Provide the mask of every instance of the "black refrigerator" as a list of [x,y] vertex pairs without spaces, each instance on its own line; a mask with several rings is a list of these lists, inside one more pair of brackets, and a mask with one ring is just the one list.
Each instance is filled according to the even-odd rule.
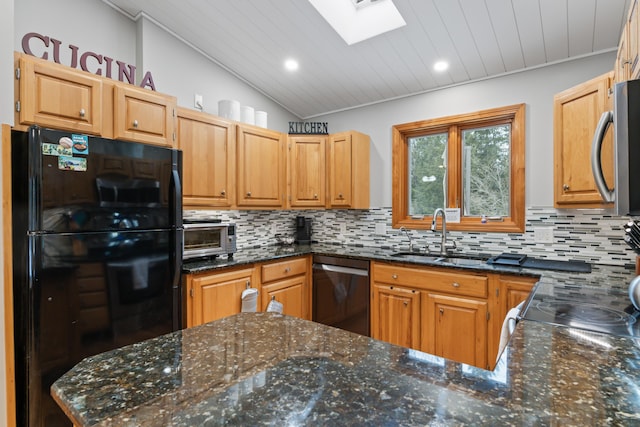
[[182,327],[180,276],[182,261],[182,232],[181,151],[132,142],[111,140],[33,126],[26,132],[12,131],[13,282],[17,417],[19,426],[67,426],[71,424],[50,396],[50,385],[83,358],[174,331]]

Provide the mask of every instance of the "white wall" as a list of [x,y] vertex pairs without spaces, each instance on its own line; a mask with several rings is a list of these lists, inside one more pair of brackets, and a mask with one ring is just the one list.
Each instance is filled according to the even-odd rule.
[[391,129],[392,125],[526,102],[526,206],[553,206],[553,95],[563,90],[613,69],[615,54],[611,52],[524,72],[445,89],[348,111],[317,117],[313,121],[328,121],[330,132],[354,129],[369,134],[372,140],[371,155],[371,207],[390,207],[392,198],[391,160],[392,154]]
[[145,70],[151,71],[158,91],[168,93],[177,97],[179,106],[194,109],[194,97],[196,93],[203,95],[203,111],[213,114],[218,114],[218,101],[224,99],[235,99],[243,105],[252,106],[256,110],[266,111],[268,115],[268,128],[287,133],[289,121],[300,120],[276,103],[242,82],[207,58],[164,30],[149,19],[142,17],[138,23],[142,43],[141,58]]

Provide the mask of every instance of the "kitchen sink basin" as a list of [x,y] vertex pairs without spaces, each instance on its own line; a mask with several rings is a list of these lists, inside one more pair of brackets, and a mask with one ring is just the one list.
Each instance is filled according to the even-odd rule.
[[474,258],[459,256],[442,256],[420,252],[398,252],[391,255],[391,256],[403,259],[409,259],[426,261],[436,263],[438,264],[466,266],[481,265],[487,262],[483,259]]

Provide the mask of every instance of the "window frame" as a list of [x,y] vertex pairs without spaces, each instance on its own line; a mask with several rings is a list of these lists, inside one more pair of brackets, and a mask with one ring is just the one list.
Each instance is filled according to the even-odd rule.
[[[402,226],[411,229],[430,229],[432,218],[431,214],[418,219],[409,215],[409,167],[408,160],[409,152],[408,138],[429,134],[448,132],[447,185],[447,207],[461,207],[460,223],[447,223],[447,229],[461,231],[506,232],[524,233],[525,229],[525,103],[513,105],[463,114],[401,124],[392,126],[392,227],[397,228]],[[490,126],[505,123],[511,123],[510,170],[510,215],[499,221],[489,220],[483,224],[478,217],[464,217],[461,204],[462,196],[462,148],[461,137],[462,131],[471,128]]]

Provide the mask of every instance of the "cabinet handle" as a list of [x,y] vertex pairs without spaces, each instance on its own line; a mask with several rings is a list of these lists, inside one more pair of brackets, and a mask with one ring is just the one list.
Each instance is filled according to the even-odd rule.
[[82,118],[84,118],[86,113],[85,114],[85,109],[81,109],[79,113],[79,116]]
[[454,288],[459,288],[460,286],[460,284],[456,282],[453,282],[452,285]]
[[226,191],[223,189],[220,194],[223,196],[226,194]]
[[390,276],[394,279],[397,279],[398,278],[397,274],[392,274],[392,276]]
[[565,184],[563,186],[563,190],[566,191],[568,191],[570,189],[569,185]]
[[133,126],[134,128],[138,128],[138,124],[139,124],[137,120],[134,120],[133,122]]
[[287,273],[289,273],[291,271],[290,267],[286,267],[288,268],[285,268],[284,272]]
[[251,192],[247,192],[246,195],[247,197],[251,197]]
[[439,311],[442,316],[444,313],[444,309],[442,308],[440,308]]

